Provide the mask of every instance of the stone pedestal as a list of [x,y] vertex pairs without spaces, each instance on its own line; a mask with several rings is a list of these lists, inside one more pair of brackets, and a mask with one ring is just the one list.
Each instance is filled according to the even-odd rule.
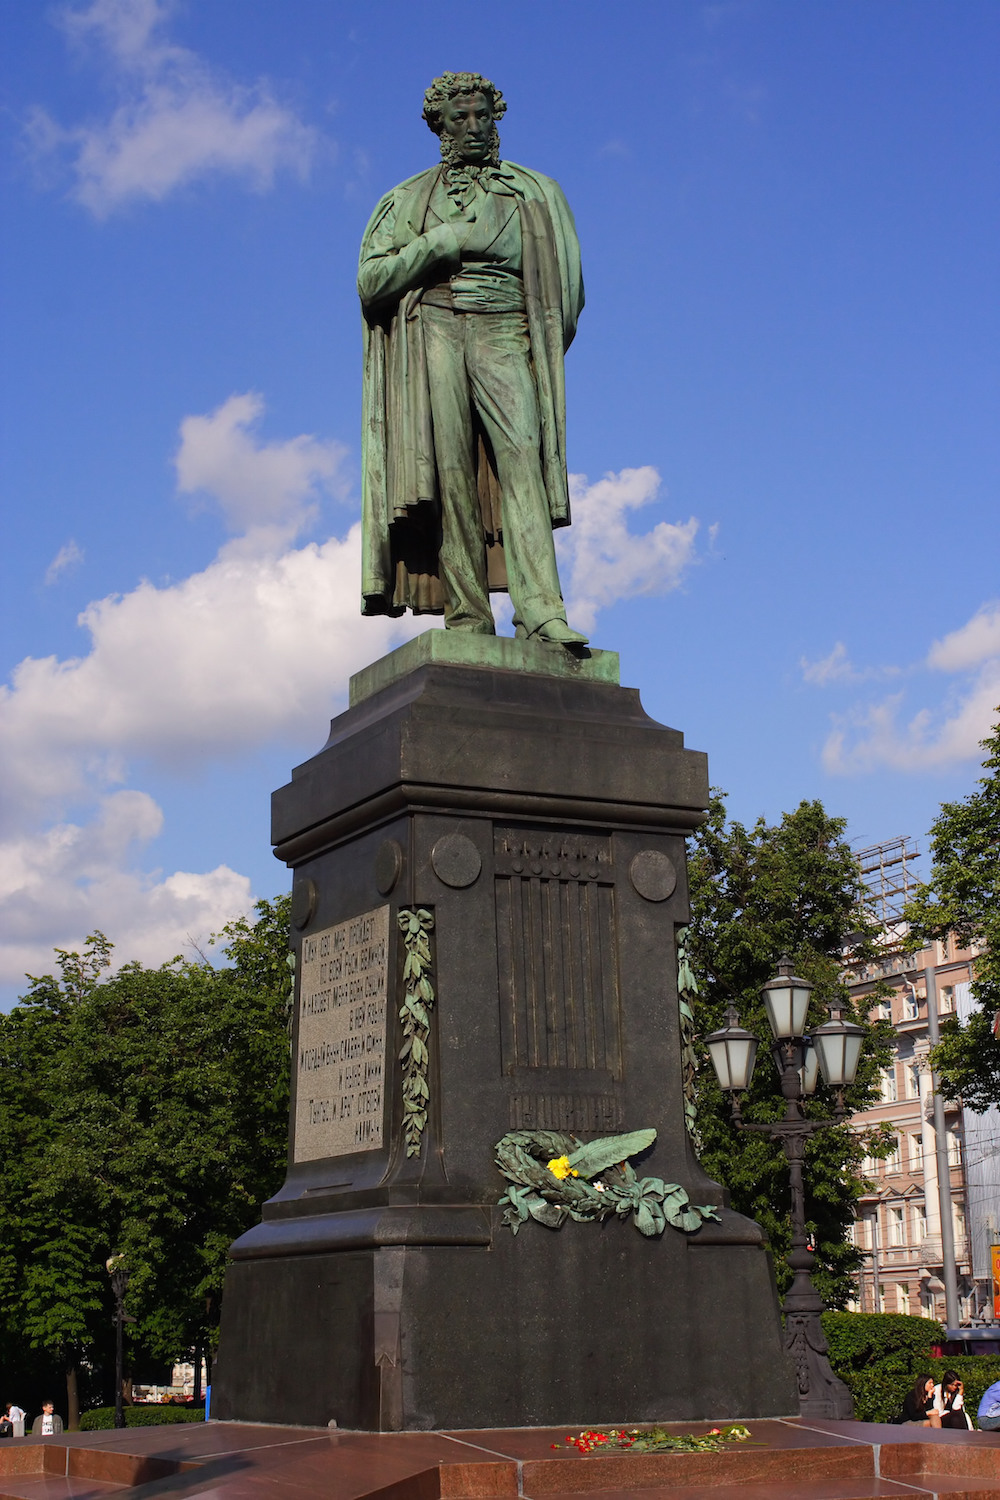
[[[636,691],[617,687],[617,658],[430,631],[353,679],[351,708],[332,723],[329,743],[273,797],[275,853],[292,866],[298,966],[289,1175],[257,1226],[233,1245],[213,1394],[213,1416],[388,1430],[789,1415],[797,1410],[792,1372],[783,1350],[772,1272],[759,1227],[731,1211],[695,1159],[684,1125],[674,931],[688,918],[684,835],[700,822],[707,799],[706,759],[644,713]],[[507,1228],[496,1205],[506,1185],[494,1165],[494,1144],[510,1130],[553,1129],[588,1138],[650,1126],[658,1135],[637,1169],[682,1185],[694,1203],[718,1205],[720,1222],[646,1239],[630,1220]]]

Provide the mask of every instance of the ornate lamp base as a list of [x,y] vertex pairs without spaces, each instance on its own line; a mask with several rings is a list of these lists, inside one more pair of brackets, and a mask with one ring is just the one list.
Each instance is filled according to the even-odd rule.
[[848,1387],[834,1373],[828,1360],[828,1348],[818,1312],[785,1313],[785,1347],[794,1364],[802,1416],[832,1420],[850,1420],[853,1416],[853,1400]]

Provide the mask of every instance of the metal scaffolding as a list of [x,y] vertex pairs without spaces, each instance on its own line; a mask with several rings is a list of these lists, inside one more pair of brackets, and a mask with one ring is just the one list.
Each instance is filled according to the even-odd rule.
[[904,936],[903,911],[919,883],[914,866],[920,852],[910,837],[902,836],[857,850],[862,905],[870,916],[880,924],[883,936],[880,945],[887,951],[899,947]]

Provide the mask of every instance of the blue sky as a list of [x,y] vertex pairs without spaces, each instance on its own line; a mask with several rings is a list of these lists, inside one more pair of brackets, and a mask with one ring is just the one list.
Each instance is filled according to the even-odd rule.
[[1000,11],[993,0],[684,0],[468,5],[307,0],[80,0],[63,6],[8,0],[1,13],[2,86],[3,583],[0,724],[0,995],[100,926],[127,956],[159,963],[287,882],[268,847],[268,793],[321,744],[351,674],[417,629],[357,615],[360,329],[354,278],[360,233],[380,193],[436,159],[437,146],[420,117],[423,88],[445,67],[490,74],[507,97],[502,153],[559,180],[577,216],[589,299],[568,361],[569,451],[578,523],[560,538],[565,592],[596,645],[621,652],[622,674],[654,717],[682,729],[745,821],[820,796],[860,845],[908,832],[921,842],[940,802],[969,792],[1000,694],[1000,586],[997,573]]

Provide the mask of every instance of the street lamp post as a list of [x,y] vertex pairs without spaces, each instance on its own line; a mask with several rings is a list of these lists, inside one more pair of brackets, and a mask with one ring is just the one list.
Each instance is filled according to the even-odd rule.
[[124,1326],[127,1321],[133,1321],[125,1311],[124,1302],[129,1283],[129,1277],[124,1255],[118,1254],[109,1257],[105,1264],[111,1279],[112,1292],[115,1300],[116,1353],[115,1362],[115,1412],[114,1425],[116,1429],[124,1428],[126,1424],[123,1405]]
[[[832,1371],[821,1323],[823,1304],[810,1275],[815,1258],[808,1246],[805,1223],[803,1160],[807,1141],[815,1132],[841,1123],[846,1116],[842,1090],[855,1080],[864,1028],[842,1019],[842,1006],[833,1003],[829,1020],[806,1036],[807,1014],[813,985],[793,975],[791,961],[784,957],[763,992],[765,1010],[775,1038],[772,1051],[786,1105],[784,1116],[777,1122],[762,1124],[743,1121],[738,1097],[750,1086],[758,1040],[740,1026],[735,1009],[730,1007],[726,1027],[705,1039],[720,1086],[731,1096],[733,1120],[738,1129],[760,1132],[780,1140],[788,1160],[790,1177],[792,1245],[786,1260],[794,1275],[784,1302],[785,1346],[795,1365],[801,1415],[815,1418],[848,1419],[854,1414],[850,1392]],[[807,1119],[803,1107],[804,1099],[814,1091],[820,1069],[827,1084],[837,1090],[838,1104],[833,1120]]]

